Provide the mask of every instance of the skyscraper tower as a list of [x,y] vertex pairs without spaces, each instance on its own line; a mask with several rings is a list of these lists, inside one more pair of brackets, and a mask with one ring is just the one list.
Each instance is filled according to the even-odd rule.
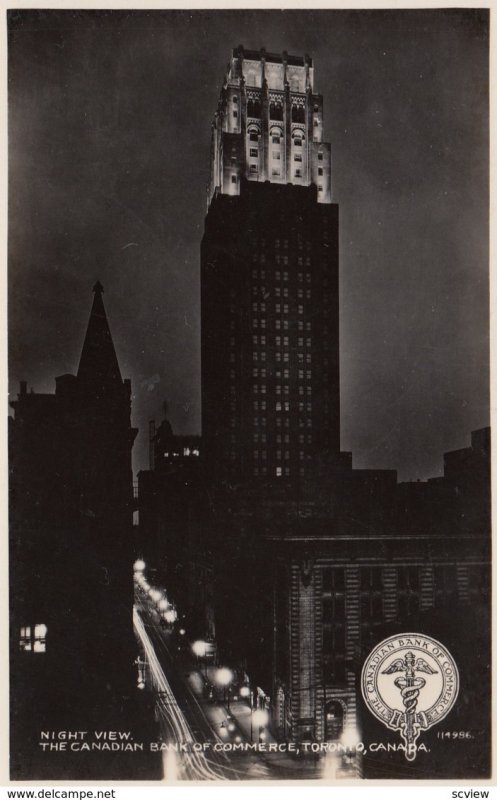
[[251,51],[238,47],[232,53],[212,126],[211,171],[206,222],[201,254],[202,356],[202,419],[204,451],[211,476],[231,486],[256,482],[288,487],[314,478],[325,462],[338,459],[339,443],[338,207],[331,202],[330,144],[323,142],[323,97],[314,92],[314,70],[311,58]]

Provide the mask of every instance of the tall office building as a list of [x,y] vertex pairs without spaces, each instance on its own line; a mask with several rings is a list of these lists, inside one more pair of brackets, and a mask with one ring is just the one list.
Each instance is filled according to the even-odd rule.
[[323,98],[314,91],[314,70],[311,58],[251,51],[238,47],[232,53],[212,126],[211,175],[201,261],[202,347],[202,426],[205,458],[212,478],[233,486],[262,482],[282,487],[314,482],[323,462],[336,461],[339,453],[339,429],[338,207],[331,202],[330,144],[323,142]]

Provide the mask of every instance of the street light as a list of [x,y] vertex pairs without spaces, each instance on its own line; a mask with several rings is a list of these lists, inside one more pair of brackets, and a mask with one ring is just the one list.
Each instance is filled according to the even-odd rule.
[[269,716],[267,711],[263,709],[256,709],[251,712],[251,741],[253,741],[252,730],[252,724],[255,724],[259,729],[259,742],[266,737],[265,736],[263,729],[268,723],[269,719]]
[[133,566],[134,572],[143,572],[146,566],[145,562],[141,559],[137,559],[139,560],[136,560]]
[[[192,651],[197,658],[199,665],[201,664],[201,659],[205,659],[207,654],[207,643],[202,640],[196,640],[191,646]],[[206,666],[204,661],[204,667],[203,671],[205,676],[207,677]]]
[[224,691],[224,696],[226,700],[226,692],[227,694],[227,707],[228,713],[230,710],[230,698],[229,687],[234,677],[233,673],[228,667],[222,667],[217,670],[215,675],[215,679],[218,684],[223,687]]

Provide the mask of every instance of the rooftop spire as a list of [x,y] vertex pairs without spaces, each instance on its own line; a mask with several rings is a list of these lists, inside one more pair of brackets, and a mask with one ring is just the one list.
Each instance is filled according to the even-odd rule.
[[94,298],[80,360],[77,376],[84,388],[89,389],[97,395],[106,394],[106,390],[117,383],[122,384],[122,379],[114,346],[104,307],[102,295],[104,290],[101,282],[97,281],[93,288]]

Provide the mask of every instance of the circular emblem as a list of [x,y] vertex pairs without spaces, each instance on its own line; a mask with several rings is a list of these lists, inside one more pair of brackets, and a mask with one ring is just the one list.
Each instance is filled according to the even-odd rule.
[[361,678],[361,686],[363,697],[371,712],[388,728],[399,731],[405,745],[405,757],[411,761],[415,759],[417,750],[416,741],[422,731],[441,721],[451,710],[457,698],[459,687],[459,677],[457,667],[447,648],[431,637],[415,633],[407,633],[386,638],[374,648],[364,663]]

